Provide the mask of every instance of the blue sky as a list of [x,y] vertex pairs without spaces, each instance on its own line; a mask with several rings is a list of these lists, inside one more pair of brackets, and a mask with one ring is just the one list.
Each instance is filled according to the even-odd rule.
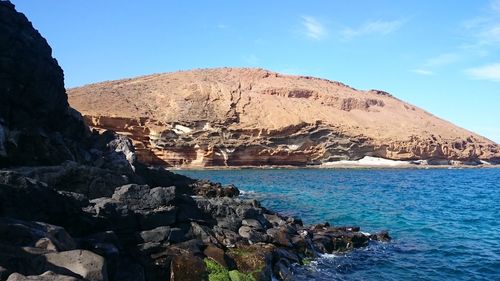
[[500,143],[500,1],[479,0],[461,1],[452,0],[366,1],[180,1],[138,1],[98,0],[64,1],[56,0],[34,1],[13,0],[18,10],[25,13],[52,46],[54,55],[64,69],[66,86],[71,87],[101,81],[155,73],[198,68],[229,66],[260,67],[284,73],[310,75],[340,81],[360,89],[381,89],[462,127],[472,130]]

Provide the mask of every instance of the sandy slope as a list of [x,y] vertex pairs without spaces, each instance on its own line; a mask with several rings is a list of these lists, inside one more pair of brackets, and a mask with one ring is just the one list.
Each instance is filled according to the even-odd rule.
[[99,128],[111,128],[128,134],[144,147],[144,159],[168,165],[196,165],[293,164],[316,164],[335,160],[359,159],[367,155],[399,160],[418,159],[450,159],[464,161],[476,161],[480,159],[495,161],[500,156],[497,144],[479,135],[454,125],[410,104],[397,99],[383,91],[360,91],[338,82],[309,77],[283,75],[261,69],[231,68],[219,68],[150,75],[131,79],[104,82],[68,90],[69,100],[72,106],[87,116],[88,123]]

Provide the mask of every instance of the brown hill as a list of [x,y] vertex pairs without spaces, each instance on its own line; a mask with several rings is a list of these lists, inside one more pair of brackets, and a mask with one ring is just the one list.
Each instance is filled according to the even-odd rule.
[[478,163],[483,160],[497,163],[500,159],[500,152],[497,144],[481,136],[456,126],[412,105],[397,99],[386,92],[373,90],[360,91],[338,82],[310,77],[283,75],[261,69],[231,68],[206,69],[160,74],[94,84],[68,90],[70,104],[82,113],[90,126],[100,129],[111,129],[129,136],[136,145],[140,160],[153,164],[172,166],[188,166],[295,165],[318,164],[339,160],[355,160],[367,156],[372,156],[398,160],[427,160],[458,163]]

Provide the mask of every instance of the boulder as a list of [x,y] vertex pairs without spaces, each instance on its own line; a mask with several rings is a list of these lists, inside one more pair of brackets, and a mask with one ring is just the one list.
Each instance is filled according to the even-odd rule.
[[263,226],[262,225],[258,220],[254,219],[243,219],[242,221],[242,225],[251,227],[252,228],[256,230],[263,230]]
[[119,171],[98,167],[85,165],[72,161],[66,161],[60,165],[43,167],[26,167],[17,169],[17,172],[25,176],[36,179],[47,184],[56,190],[80,193],[89,199],[93,199],[101,197],[110,197],[117,187],[130,183],[133,177],[131,174],[121,173]]
[[112,196],[113,199],[125,205],[132,210],[152,210],[164,206],[171,205],[176,197],[176,190],[175,186],[165,187],[159,187],[151,188],[147,185],[128,184],[117,188],[116,189]]
[[176,186],[179,193],[193,195],[193,189],[192,185],[198,181],[191,178],[178,174],[169,171],[162,167],[155,167],[147,166],[139,162],[135,164],[135,174],[137,175],[142,179],[144,183],[150,186]]
[[170,281],[186,281],[203,280],[207,280],[208,274],[203,260],[199,257],[189,254],[185,254],[176,256],[172,259],[171,266],[170,265],[171,270]]
[[0,242],[23,247],[33,247],[43,249],[49,251],[64,251],[76,249],[76,244],[72,237],[61,227],[41,222],[32,222],[0,217]]
[[51,270],[57,273],[65,274],[69,273],[73,275],[80,276],[84,279],[91,281],[107,281],[108,279],[106,263],[103,257],[86,250],[73,250],[64,252],[44,254],[41,259],[45,262],[42,266],[46,270]]
[[190,224],[191,226],[190,230],[188,234],[189,235],[196,238],[201,240],[202,241],[206,244],[212,244],[219,245],[219,243],[215,237],[215,233],[214,232],[210,227],[205,225],[201,225],[195,222],[191,222]]
[[286,247],[290,247],[292,246],[291,239],[291,235],[295,230],[289,226],[288,225],[284,225],[282,226],[277,228],[273,228],[269,229],[266,231],[267,233],[272,239],[275,244]]
[[140,241],[145,243],[150,242],[159,242],[168,241],[170,235],[171,229],[169,226],[160,226],[162,227],[158,227],[151,230],[143,231],[139,233]]
[[7,281],[78,281],[82,280],[83,281],[84,279],[63,275],[57,274],[53,272],[49,271],[46,272],[40,275],[35,275],[25,276],[21,274],[17,273],[13,273],[8,277]]
[[54,225],[62,226],[71,233],[83,233],[92,228],[89,225],[91,218],[84,213],[75,200],[59,193],[45,184],[36,180],[24,176],[16,172],[8,171],[0,171],[0,203],[0,216],[8,217],[28,221],[42,221]]
[[104,198],[93,199],[91,202],[94,206],[88,209],[88,212],[97,216],[102,219],[99,227],[95,227],[102,231],[108,230],[123,231],[134,232],[139,226],[139,219],[135,212],[127,208],[127,206],[123,205],[119,202],[111,198],[102,197]]
[[272,280],[272,269],[273,253],[275,249],[275,246],[268,244],[263,244],[259,243],[254,245],[239,247],[228,251],[228,256],[234,260],[236,264],[237,270],[244,273],[248,273],[252,274],[255,280]]
[[168,250],[166,251],[181,253],[187,253],[200,257],[204,256],[203,255],[203,250],[205,246],[205,244],[200,239],[194,238],[178,243],[177,243],[170,245]]
[[214,245],[211,244],[207,246],[203,252],[204,255],[209,258],[213,260],[223,267],[228,269],[232,269],[235,268],[235,264],[233,260],[224,252],[224,250]]
[[36,257],[45,253],[49,253],[49,251],[37,248],[31,247],[23,247],[16,245],[12,245],[7,242],[0,242],[0,274],[1,280],[5,280],[10,274],[15,272],[20,273],[26,275],[37,275],[43,272],[39,270],[36,264]]
[[216,237],[217,241],[226,247],[232,248],[233,247],[242,240],[242,238],[239,234],[234,231],[218,226],[215,226],[214,229],[215,239]]
[[98,167],[129,174],[135,172],[135,166],[138,164],[135,149],[130,139],[122,135],[117,134],[111,130],[107,130],[101,134],[93,134],[90,141],[92,147],[91,152],[100,157],[94,157],[93,165]]
[[219,183],[215,183],[205,180],[201,180],[191,184],[192,189],[194,194],[208,198],[223,197],[235,197],[239,195],[239,190],[233,185],[223,186]]
[[62,191],[58,190],[58,194],[59,193],[64,196],[69,198],[74,202],[80,207],[83,208],[89,205],[90,203],[88,199],[88,197],[81,193],[74,192],[68,191]]
[[175,228],[171,228],[170,233],[168,237],[168,241],[174,244],[177,243],[179,243],[186,240],[186,232],[182,229],[177,227]]
[[272,226],[276,227],[284,225],[287,222],[281,218],[281,217],[276,214],[263,214],[263,215],[267,221],[268,220],[272,225]]
[[145,211],[138,211],[134,212],[139,216],[139,222],[141,229],[152,229],[161,226],[165,226],[172,225],[176,222],[177,214],[178,207],[174,206],[163,206],[153,210]]
[[211,217],[217,221],[218,226],[237,232],[241,225],[243,219],[260,219],[265,220],[263,216],[264,210],[255,200],[244,200],[237,198],[222,197],[214,198],[195,197],[194,199],[198,207],[207,217]]
[[378,233],[374,234],[370,236],[370,239],[377,241],[387,242],[391,240],[391,236],[390,238],[388,231],[385,231],[385,230]]

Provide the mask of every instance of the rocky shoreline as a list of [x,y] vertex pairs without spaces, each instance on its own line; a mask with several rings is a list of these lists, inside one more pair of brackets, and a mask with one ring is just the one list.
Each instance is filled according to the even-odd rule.
[[[390,239],[386,231],[371,236],[360,232],[358,227],[333,227],[326,224],[304,226],[299,219],[280,215],[264,208],[256,200],[245,200],[238,198],[238,189],[233,186],[223,186],[205,181],[194,181],[188,186],[192,194],[181,192],[187,187],[172,186],[152,188],[148,185],[128,184],[116,188],[110,197],[101,197],[102,189],[81,193],[65,190],[57,190],[45,183],[13,171],[1,170],[0,175],[0,196],[2,203],[0,223],[0,280],[219,280],[271,280],[272,275],[280,280],[293,280],[293,274],[289,267],[295,263],[302,264],[322,253],[344,252],[356,248],[367,246],[370,241],[386,241]],[[35,177],[52,177],[42,172]],[[75,175],[75,179],[80,179],[82,175]],[[49,178],[56,182],[62,179]]]
[[322,253],[342,252],[365,246],[372,241],[389,241],[388,232],[369,235],[360,232],[359,227],[341,227],[324,224],[305,226],[300,219],[284,216],[262,207],[258,201],[241,199],[237,188],[178,175],[161,168],[149,167],[137,161],[136,151],[130,140],[111,131],[102,132],[90,131],[77,111],[69,107],[64,87],[63,74],[46,41],[23,15],[8,0],[0,2],[0,281],[30,280],[59,281],[87,280],[91,281],[126,280],[233,280],[293,280],[292,264],[302,264]]

